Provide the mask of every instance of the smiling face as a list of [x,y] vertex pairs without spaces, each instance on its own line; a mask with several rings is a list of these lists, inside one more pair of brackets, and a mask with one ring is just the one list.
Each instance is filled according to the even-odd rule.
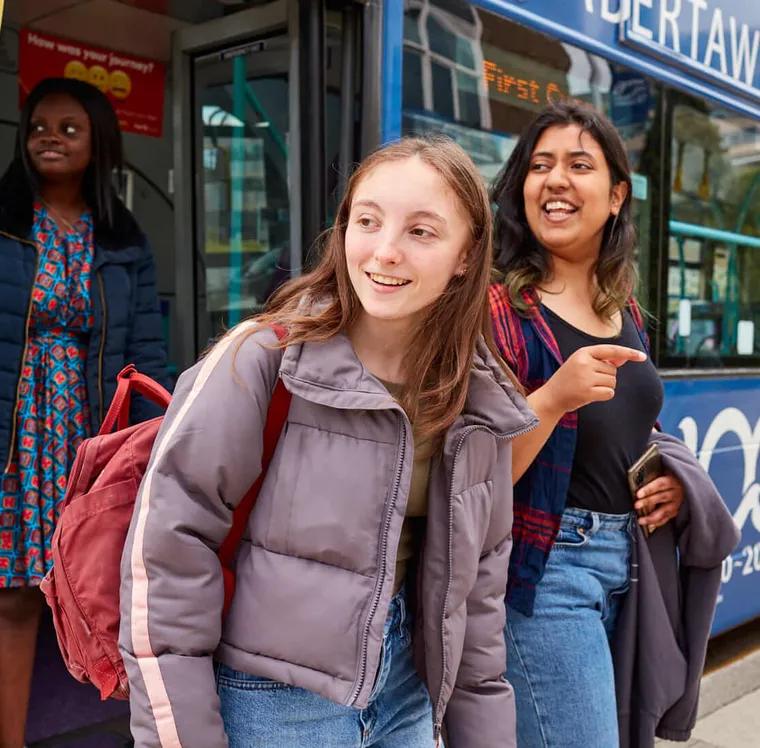
[[526,217],[531,230],[538,242],[552,254],[569,262],[592,261],[598,258],[606,224],[610,217],[618,214],[627,195],[627,184],[623,182],[613,186],[608,165],[601,147],[591,135],[582,131],[580,124],[548,127],[539,138],[531,158],[529,170],[524,182],[523,193]]
[[345,253],[350,279],[365,314],[376,320],[413,323],[439,299],[455,274],[464,272],[464,261],[472,232],[465,211],[460,201],[447,186],[438,171],[417,157],[407,159],[380,164],[361,179],[354,192],[345,235]]
[[91,157],[91,127],[89,118],[84,108],[73,98],[64,94],[55,94],[46,97],[37,105],[31,117],[27,147],[29,155],[35,169],[44,179],[53,181],[62,179],[81,178],[90,163]]

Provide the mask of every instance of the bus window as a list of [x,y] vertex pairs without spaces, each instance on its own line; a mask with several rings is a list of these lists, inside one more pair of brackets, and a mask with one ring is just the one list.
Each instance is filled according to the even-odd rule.
[[639,236],[637,259],[642,282],[638,296],[643,308],[653,309],[656,302],[657,269],[650,237],[657,235],[653,219],[653,206],[657,204],[661,168],[659,88],[644,76],[602,58],[478,8],[462,0],[437,0],[428,4],[425,13],[420,13],[418,0],[407,0],[405,8],[402,128],[407,135],[438,131],[452,137],[470,153],[486,182],[490,183],[508,158],[522,129],[551,100],[570,98],[593,104],[609,117],[623,137],[634,174],[633,209]]
[[757,332],[760,324],[760,125],[755,121],[724,109],[715,108],[705,101],[689,100],[675,92],[673,96],[679,103],[674,107],[672,124],[670,212],[666,294],[667,325],[666,334],[667,366],[713,368],[717,366],[757,366],[760,361],[760,337]]

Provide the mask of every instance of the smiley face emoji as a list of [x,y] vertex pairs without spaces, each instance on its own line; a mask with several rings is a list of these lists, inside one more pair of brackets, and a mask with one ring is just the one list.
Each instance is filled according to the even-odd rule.
[[123,70],[114,70],[110,76],[110,93],[116,98],[120,100],[126,99],[129,95],[131,91],[131,79]]
[[81,81],[88,81],[88,71],[86,66],[78,60],[71,60],[66,65],[64,69],[64,78],[73,79]]
[[107,93],[109,89],[109,75],[106,69],[98,65],[94,65],[89,69],[88,76],[88,82],[103,92],[103,93]]

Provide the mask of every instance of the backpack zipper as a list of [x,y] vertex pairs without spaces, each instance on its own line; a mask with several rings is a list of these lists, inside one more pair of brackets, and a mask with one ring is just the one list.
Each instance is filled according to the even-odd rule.
[[[454,455],[451,474],[451,480],[448,501],[448,546],[446,576],[446,591],[444,597],[441,616],[441,636],[442,654],[441,681],[435,709],[434,738],[436,747],[440,746],[443,716],[442,703],[443,697],[444,679],[447,663],[445,624],[448,602],[451,590],[453,565],[453,512],[454,478],[456,470],[457,461],[466,438],[475,431],[482,430],[492,434],[492,430],[484,426],[471,426],[466,428],[459,440]],[[534,419],[529,425],[516,431],[498,435],[495,437],[501,440],[510,441],[535,429],[538,425],[538,421]]]
[[30,290],[28,307],[26,316],[24,346],[22,352],[16,389],[14,409],[11,422],[11,438],[9,444],[8,455],[4,472],[7,472],[13,459],[17,434],[17,429],[20,391],[23,369],[29,345],[29,329],[32,313],[33,306],[34,290],[40,265],[40,254],[37,250],[37,246],[31,242],[17,239],[23,243],[29,244],[34,248],[35,254],[35,269],[32,284]]
[[392,497],[387,509],[384,521],[381,545],[380,570],[370,611],[366,621],[362,637],[360,664],[360,669],[354,689],[348,702],[349,707],[355,703],[360,693],[366,679],[368,639],[372,621],[377,610],[384,582],[390,520],[397,500],[406,452],[407,429],[404,420],[404,416],[400,416],[401,432],[401,452],[395,477]]

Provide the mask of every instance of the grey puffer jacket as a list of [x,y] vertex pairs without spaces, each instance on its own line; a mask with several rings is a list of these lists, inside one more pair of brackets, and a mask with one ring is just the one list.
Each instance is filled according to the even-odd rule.
[[[179,381],[140,490],[122,562],[120,643],[130,679],[132,727],[136,748],[222,748],[227,746],[213,674],[214,657],[234,668],[304,688],[342,704],[366,708],[380,660],[385,617],[393,591],[396,555],[413,468],[413,430],[403,410],[358,360],[348,339],[341,335],[319,344],[292,345],[283,352],[266,346],[276,342],[272,330],[255,330],[255,321],[239,325]],[[419,566],[414,645],[420,671],[432,696],[436,734],[446,722],[447,748],[514,748],[516,744],[513,690],[505,680],[504,597],[512,539],[511,438],[533,427],[536,418],[482,344],[472,373],[465,412],[455,421],[431,467],[426,539]],[[230,528],[232,512],[260,471],[263,422],[278,375],[293,395],[288,419],[237,556],[237,588],[232,605],[222,627],[223,580],[215,552]]]

